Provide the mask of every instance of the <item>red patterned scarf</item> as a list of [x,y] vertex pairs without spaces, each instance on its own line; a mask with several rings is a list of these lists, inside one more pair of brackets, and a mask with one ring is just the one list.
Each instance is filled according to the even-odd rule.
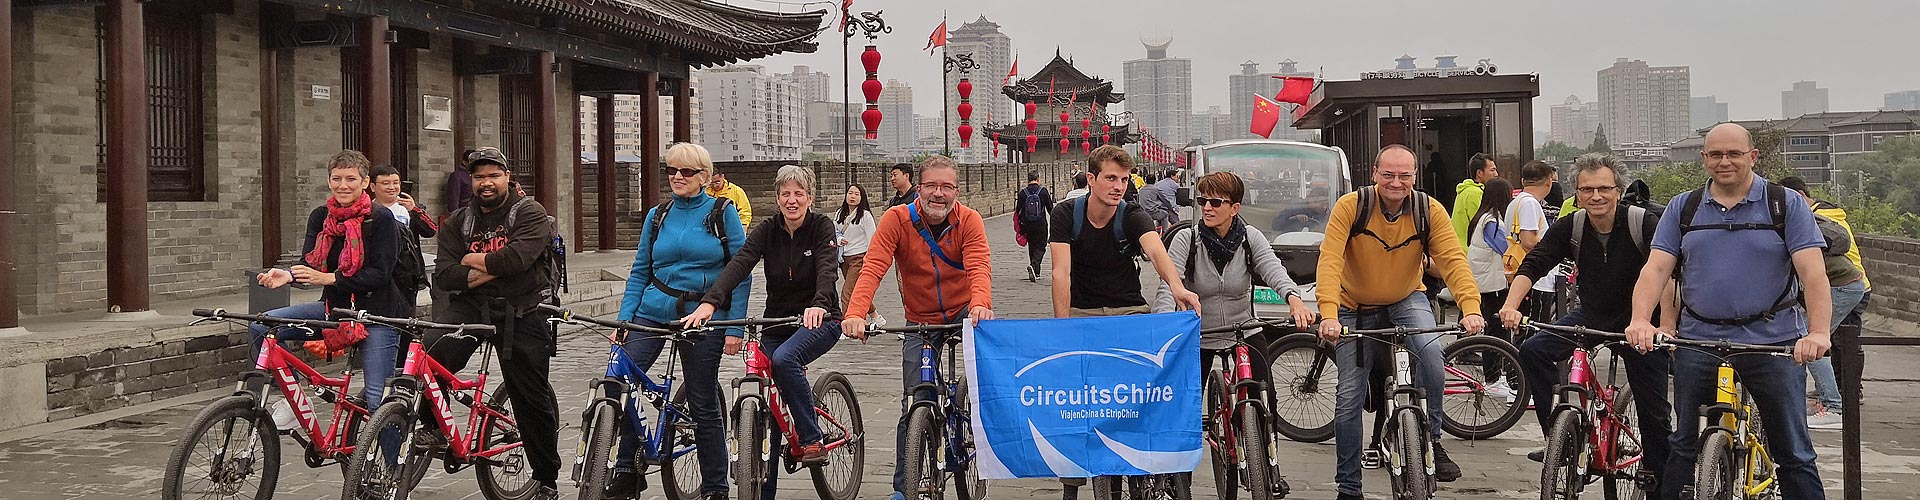
[[341,206],[331,196],[325,205],[328,211],[323,228],[316,238],[314,248],[305,257],[306,265],[322,272],[327,272],[327,254],[336,238],[344,238],[345,245],[340,254],[338,273],[344,276],[353,276],[362,266],[364,259],[364,241],[362,230],[366,217],[370,215],[372,206],[371,195],[362,194],[350,205]]

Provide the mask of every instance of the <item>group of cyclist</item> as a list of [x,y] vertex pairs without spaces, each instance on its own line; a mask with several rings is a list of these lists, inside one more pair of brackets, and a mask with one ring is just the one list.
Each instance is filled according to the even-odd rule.
[[[1124,197],[1136,165],[1123,149],[1106,145],[1088,154],[1085,195],[1070,194],[1047,211],[1053,316],[1064,318],[1197,310],[1206,329],[1249,321],[1256,278],[1284,296],[1293,324],[1332,343],[1338,371],[1335,418],[1338,498],[1361,499],[1362,418],[1372,357],[1342,332],[1349,329],[1434,327],[1436,320],[1421,277],[1439,276],[1464,312],[1457,327],[1470,336],[1489,326],[1482,311],[1496,311],[1506,329],[1520,327],[1522,294],[1506,294],[1502,304],[1486,306],[1465,245],[1441,203],[1415,190],[1417,163],[1413,151],[1395,144],[1379,151],[1370,185],[1333,202],[1317,267],[1316,312],[1257,230],[1238,215],[1248,188],[1233,173],[1213,172],[1193,181],[1201,218],[1162,237],[1159,224]],[[1662,217],[1622,208],[1623,166],[1606,155],[1585,155],[1575,162],[1579,217],[1563,217],[1535,237],[1510,286],[1523,291],[1564,260],[1578,266],[1580,307],[1557,322],[1628,334],[1636,352],[1625,353],[1649,470],[1662,471],[1655,498],[1679,498],[1692,473],[1699,405],[1711,401],[1713,358],[1654,350],[1656,335],[1795,347],[1794,362],[1820,359],[1832,330],[1821,236],[1805,198],[1752,174],[1756,154],[1745,130],[1728,123],[1708,133],[1703,160],[1712,179],[1706,188],[1680,196]],[[710,320],[746,317],[752,267],[762,266],[767,317],[798,316],[802,324],[768,329],[761,339],[779,390],[789,408],[814,407],[804,369],[846,337],[866,342],[876,293],[887,270],[896,268],[904,319],[913,325],[994,319],[993,270],[982,214],[960,203],[959,166],[940,155],[890,172],[895,202],[876,218],[853,217],[865,242],[846,241],[847,208],[838,219],[814,212],[816,177],[806,167],[783,166],[774,178],[777,214],[749,228],[729,201],[707,190],[716,170],[705,148],[679,143],[666,152],[664,173],[672,198],[648,210],[617,319],[651,327],[697,328]],[[452,320],[494,325],[512,401],[539,498],[557,498],[557,407],[547,368],[556,346],[541,303],[556,302],[552,218],[513,184],[505,157],[487,148],[467,157],[474,198],[439,228],[434,289],[450,295]],[[324,287],[322,302],[272,311],[269,316],[321,319],[330,306],[409,316],[390,275],[405,227],[370,203],[367,160],[347,151],[328,165],[331,199],[310,217],[303,265],[262,274],[263,286],[297,282]],[[1783,359],[1756,358],[1735,363],[1758,403],[1785,498],[1822,498],[1801,395],[1806,371]],[[718,376],[721,359],[741,349],[741,333],[726,329],[683,347],[686,403],[694,425],[703,499],[726,497],[729,460]],[[1428,411],[1434,477],[1454,481],[1462,472],[1438,444],[1444,371],[1439,332],[1407,337]],[[369,325],[358,358],[367,377],[366,401],[376,402],[396,364],[397,332]],[[1538,334],[1521,344],[1521,366],[1530,380],[1555,380],[1554,363],[1568,357],[1574,342]],[[635,438],[623,438],[607,498],[627,498],[646,487],[634,464]],[[803,465],[825,461],[820,425],[802,411],[795,420]],[[918,385],[922,341],[902,342],[902,393]],[[476,345],[435,342],[433,357],[456,371]],[[642,367],[652,366],[665,340],[622,342],[627,355]],[[1552,384],[1534,382],[1531,396],[1545,428]],[[913,490],[896,467],[892,498],[912,497]],[[1138,258],[1151,262],[1160,283],[1141,284]],[[1234,340],[1217,334],[1203,339],[1202,349],[1218,352]],[[933,396],[922,392],[903,399],[903,407]]]

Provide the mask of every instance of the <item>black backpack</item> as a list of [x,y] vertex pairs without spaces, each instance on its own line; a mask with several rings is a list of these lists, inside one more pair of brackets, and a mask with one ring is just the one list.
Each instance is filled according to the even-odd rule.
[[[1126,237],[1124,225],[1125,215],[1129,204],[1123,199],[1118,206],[1114,215],[1109,221],[1108,226],[1123,256],[1135,257],[1141,254],[1137,242],[1129,241]],[[1069,243],[1076,242],[1087,220],[1087,196],[1081,196],[1073,199],[1074,224]]]
[[[1205,250],[1200,241],[1197,231],[1202,230],[1205,226],[1198,225],[1195,220],[1177,222],[1162,234],[1163,244],[1170,248],[1175,235],[1184,230],[1191,230],[1196,232],[1190,237],[1191,249],[1186,260],[1186,271],[1183,276],[1184,282],[1191,283],[1195,280],[1194,270],[1197,262],[1197,255]],[[1252,239],[1247,239],[1242,241],[1246,252],[1245,264],[1254,286],[1267,286],[1262,277],[1256,270],[1253,261],[1254,249]]]
[[1044,203],[1043,196],[1045,189],[1036,185],[1032,185],[1021,192],[1021,218],[1023,222],[1037,222],[1044,221],[1048,215],[1048,206]]
[[[567,290],[565,264],[567,254],[564,239],[560,234],[556,218],[550,214],[545,216],[547,225],[556,236],[547,244],[548,248],[541,259],[537,260],[535,264],[545,270],[549,279],[549,289],[544,292],[546,300],[557,304],[559,295]],[[505,224],[510,231],[516,224],[518,213],[526,204],[532,202],[532,198],[522,197],[509,208]],[[466,207],[461,207],[453,216],[462,218],[461,236],[472,236],[474,229],[474,218],[470,214],[463,216],[470,209]],[[415,242],[416,253],[417,255],[417,242]],[[410,236],[412,232],[405,233]]]
[[[1682,242],[1688,233],[1700,230],[1738,231],[1743,230],[1770,230],[1778,234],[1784,244],[1786,240],[1786,189],[1781,185],[1769,182],[1766,187],[1765,201],[1770,217],[1770,223],[1738,223],[1694,224],[1694,218],[1703,197],[1708,196],[1707,187],[1702,187],[1676,198],[1675,202],[1682,204],[1679,222],[1680,238]],[[1680,302],[1683,312],[1699,321],[1720,326],[1738,326],[1771,319],[1779,312],[1798,305],[1800,301],[1793,293],[1797,286],[1797,276],[1791,271],[1786,285],[1775,300],[1775,305],[1765,311],[1735,318],[1711,318],[1700,314],[1687,305],[1683,297]],[[1674,271],[1674,280],[1681,282],[1686,259],[1684,252],[1676,257],[1677,262]]]
[[1370,236],[1382,243],[1388,252],[1396,250],[1416,242],[1421,245],[1423,254],[1427,249],[1430,226],[1430,213],[1431,206],[1427,193],[1414,190],[1406,202],[1415,205],[1416,209],[1410,210],[1415,226],[1415,235],[1397,244],[1389,243],[1366,227],[1375,208],[1377,195],[1375,186],[1366,186],[1357,191],[1358,211],[1350,229],[1349,238],[1365,235]]
[[[1628,205],[1623,205],[1618,209],[1628,220],[1629,234],[1643,258],[1650,254],[1651,237],[1658,222],[1658,216],[1643,207]],[[1587,222],[1587,211],[1581,208],[1568,216],[1573,219],[1571,228],[1572,260],[1577,263]],[[1637,219],[1640,223],[1633,223]]]
[[[729,199],[721,197],[714,197],[714,202],[705,220],[704,228],[718,240],[722,255],[721,262],[729,262],[732,257],[728,244],[728,237],[723,223],[725,215],[731,213],[736,214]],[[646,230],[649,235],[646,244],[651,251],[658,239],[661,227],[674,201],[668,200],[657,205],[650,210]],[[699,303],[704,296],[704,290],[683,291],[672,288],[654,276],[648,276],[649,283],[655,288],[686,303]],[[718,306],[723,309],[729,306],[724,303]]]
[[398,231],[401,243],[400,253],[393,271],[392,282],[403,292],[417,292],[431,285],[425,270],[425,259],[422,253],[419,236],[414,233],[409,225],[401,224]]

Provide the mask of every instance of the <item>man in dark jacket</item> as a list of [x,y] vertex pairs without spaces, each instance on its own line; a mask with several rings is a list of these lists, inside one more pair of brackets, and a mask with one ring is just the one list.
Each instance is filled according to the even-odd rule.
[[1054,200],[1049,190],[1040,183],[1040,175],[1036,169],[1028,173],[1028,184],[1016,193],[1016,231],[1025,236],[1030,262],[1027,281],[1036,281],[1040,275],[1041,263],[1046,253],[1049,234],[1048,217],[1054,204]]
[[[1603,331],[1620,332],[1627,327],[1631,314],[1631,293],[1648,256],[1657,216],[1619,204],[1625,186],[1622,163],[1607,154],[1587,154],[1576,159],[1576,191],[1583,215],[1567,214],[1551,224],[1518,269],[1511,289],[1525,290],[1563,261],[1573,260],[1580,276],[1579,307],[1561,316],[1556,324],[1587,327]],[[1666,350],[1640,353],[1630,349],[1615,349],[1614,353],[1623,359],[1639,422],[1639,440],[1644,449],[1642,470],[1657,474],[1664,469],[1670,451],[1667,438],[1672,429],[1667,385],[1672,360]],[[1561,377],[1556,364],[1570,358],[1576,342],[1549,331],[1528,337],[1519,347],[1519,357],[1543,432],[1550,432],[1555,386]],[[1525,294],[1510,294],[1499,312],[1507,328],[1517,328],[1523,316],[1518,308]],[[1540,461],[1545,453],[1533,452],[1528,457]],[[1670,332],[1674,321],[1663,318],[1663,323]]]
[[[535,498],[555,498],[558,466],[556,398],[549,379],[549,358],[555,354],[555,339],[546,322],[549,315],[535,306],[554,297],[555,270],[549,246],[558,232],[554,222],[541,205],[521,195],[512,183],[505,156],[488,147],[477,151],[468,166],[475,197],[473,203],[452,213],[439,234],[434,288],[449,293],[448,318],[435,318],[442,322],[491,324],[497,331],[488,341],[499,347],[505,387],[510,397],[533,480],[542,486]],[[478,343],[447,338],[433,344],[432,355],[450,370],[460,371]]]

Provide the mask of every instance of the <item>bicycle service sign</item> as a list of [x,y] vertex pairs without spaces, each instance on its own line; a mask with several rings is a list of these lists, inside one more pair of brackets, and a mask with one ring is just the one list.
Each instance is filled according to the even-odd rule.
[[1202,457],[1199,319],[1192,311],[1161,314],[1088,318],[979,321],[966,330],[963,344],[967,375],[974,387],[968,395],[975,410],[971,416],[980,477],[987,479],[1157,474],[1194,471]]

